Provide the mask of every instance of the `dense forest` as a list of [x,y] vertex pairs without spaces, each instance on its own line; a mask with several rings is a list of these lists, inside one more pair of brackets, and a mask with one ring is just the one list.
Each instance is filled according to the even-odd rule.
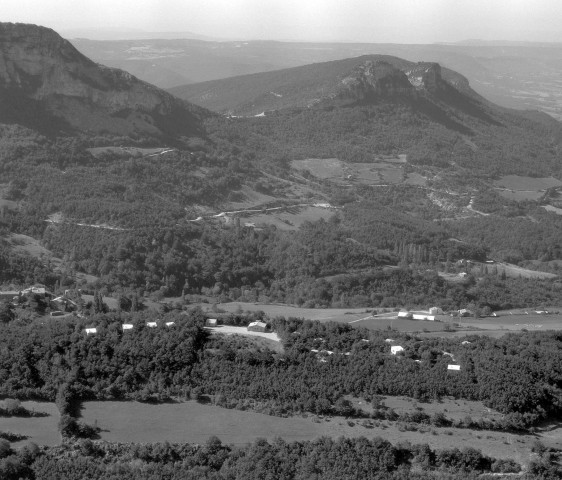
[[[0,395],[22,398],[40,398],[57,402],[62,412],[72,413],[77,401],[89,399],[114,399],[161,400],[172,397],[189,398],[212,394],[217,404],[231,408],[252,407],[277,416],[309,411],[321,414],[350,414],[349,407],[342,399],[346,394],[361,397],[368,401],[381,394],[409,396],[424,401],[448,396],[481,401],[504,414],[502,422],[482,425],[481,428],[521,429],[557,415],[562,404],[561,336],[556,332],[511,334],[498,339],[473,337],[470,344],[462,345],[458,340],[428,339],[421,341],[413,337],[392,332],[393,338],[404,347],[404,356],[391,356],[385,339],[389,332],[372,332],[337,323],[324,323],[278,318],[269,321],[281,338],[286,351],[280,355],[241,339],[210,335],[203,328],[205,317],[197,308],[187,315],[173,311],[161,317],[160,329],[145,327],[146,320],[156,320],[151,313],[115,314],[100,314],[76,321],[52,320],[43,324],[18,321],[0,325]],[[443,351],[451,353],[463,368],[452,376],[446,368],[450,358]],[[335,352],[321,362],[312,348]],[[120,324],[125,321],[136,325],[132,331],[123,331]],[[83,328],[97,326],[97,335],[85,335]],[[164,328],[164,322],[174,322],[173,326]]]
[[[426,444],[410,444],[406,442],[394,445],[380,438],[333,439],[322,438],[312,441],[290,443],[278,438],[271,443],[261,438],[244,447],[224,446],[218,438],[212,436],[204,445],[174,444],[121,444],[101,443],[85,440],[55,448],[39,449],[32,444],[14,452],[8,447],[0,451],[0,472],[3,479],[46,480],[73,480],[80,477],[95,480],[211,479],[215,480],[260,479],[269,478],[279,480],[317,479],[430,480],[473,480],[477,478],[495,478],[491,474],[519,472],[521,466],[510,460],[493,459],[472,448],[433,450]],[[550,457],[550,452],[542,452],[518,478],[534,480],[559,478],[560,471]]]
[[[505,414],[498,420],[477,420],[467,428],[524,430],[538,421],[558,415],[562,404],[562,338],[556,332],[509,334],[500,339],[472,336],[467,344],[455,339],[420,339],[395,332],[372,332],[337,323],[323,323],[282,318],[266,319],[281,337],[285,353],[275,352],[243,338],[210,336],[204,328],[205,316],[197,309],[185,313],[171,312],[159,318],[157,328],[146,328],[145,322],[156,319],[153,314],[102,314],[73,322],[61,320],[29,323],[16,321],[0,325],[0,396],[54,400],[61,411],[60,430],[67,439],[61,447],[39,448],[32,443],[15,451],[8,442],[0,439],[0,471],[2,479],[73,479],[80,475],[90,478],[205,478],[263,478],[290,478],[472,479],[484,473],[518,472],[521,467],[511,460],[496,460],[470,448],[434,451],[426,445],[393,444],[381,439],[320,439],[307,442],[294,442],[257,440],[247,447],[228,447],[213,437],[204,445],[136,444],[120,445],[79,438],[97,434],[95,429],[75,419],[80,401],[88,399],[134,399],[142,401],[212,397],[215,404],[228,408],[251,408],[266,413],[284,416],[300,412],[390,419],[443,426],[451,423],[445,416],[398,415],[377,401],[379,394],[412,396],[422,402],[448,395],[481,401]],[[522,479],[553,479],[561,475],[555,454],[537,443],[537,452]],[[376,405],[371,414],[355,409],[345,397],[350,395],[362,398]],[[400,356],[391,356],[385,337],[390,334],[405,348]],[[462,367],[460,372],[446,373],[451,354]],[[251,319],[232,315],[223,322],[245,325]],[[124,332],[120,327],[123,321],[134,323],[133,330]],[[97,334],[85,335],[83,327],[97,326]],[[334,352],[320,358],[312,349]]]

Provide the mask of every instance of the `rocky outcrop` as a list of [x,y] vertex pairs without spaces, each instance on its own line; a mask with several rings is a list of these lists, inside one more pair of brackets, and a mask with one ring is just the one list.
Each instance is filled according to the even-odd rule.
[[352,98],[360,101],[383,97],[408,96],[412,93],[413,89],[404,73],[390,64],[384,61],[367,61],[355,68],[352,74],[342,80],[340,90],[337,95],[341,98]]
[[[24,99],[39,102],[40,106],[53,115],[62,119],[77,130],[114,133],[120,135],[140,134],[163,135],[172,133],[165,130],[173,124],[176,134],[189,136],[197,129],[198,117],[205,114],[204,110],[177,99],[171,95],[123,71],[106,67],[96,64],[80,53],[67,41],[50,29],[33,25],[22,24],[0,23],[0,90],[8,91],[12,97],[19,96]],[[166,122],[167,117],[173,117],[176,121]]]
[[432,63],[420,62],[414,67],[405,72],[410,83],[418,90],[425,90],[433,93],[443,86],[444,82],[442,78],[440,65],[436,63]]

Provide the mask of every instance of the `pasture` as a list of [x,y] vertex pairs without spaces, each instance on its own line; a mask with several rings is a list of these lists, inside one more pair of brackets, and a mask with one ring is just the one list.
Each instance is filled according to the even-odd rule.
[[508,199],[517,201],[528,200],[538,200],[548,188],[557,187],[562,186],[562,182],[552,177],[545,177],[537,178],[525,176],[511,175],[507,175],[494,182],[495,187],[499,190],[500,195]]
[[103,146],[105,147],[96,147],[85,149],[89,151],[95,158],[105,154],[110,154],[123,157],[148,157],[152,156],[156,157],[161,154],[175,150],[167,147],[146,148],[138,147]]
[[[345,185],[357,183],[365,185],[395,184],[404,182],[404,177],[403,164],[407,161],[403,155],[398,157],[378,157],[375,162],[363,163],[347,163],[335,158],[325,159],[311,158],[303,160],[296,160],[292,161],[291,166],[298,170],[307,170],[315,177],[319,179],[326,180]],[[421,178],[415,177],[414,181],[419,182]]]
[[84,402],[82,409],[82,420],[90,424],[96,423],[102,429],[101,438],[106,441],[146,443],[151,442],[185,442],[202,444],[211,436],[215,435],[225,443],[238,444],[245,444],[260,438],[271,440],[278,436],[291,441],[306,440],[323,435],[323,429],[318,425],[310,421],[305,421],[301,418],[279,418],[248,411],[230,410],[211,405],[205,405],[192,401],[181,403],[170,403],[153,405],[134,402],[112,402]]
[[[54,267],[55,271],[60,270],[63,260],[55,256],[54,256],[52,252],[41,245],[39,240],[23,234],[11,234],[6,239],[14,251],[26,253],[34,257],[45,261],[49,260]],[[98,277],[88,274],[80,272],[75,273],[77,281],[89,282],[90,283],[96,281]]]
[[[242,302],[231,302],[227,303],[222,303],[217,305],[218,309],[226,312],[235,313],[241,310],[249,312],[262,311],[269,317],[274,317],[278,316],[302,318],[313,320],[317,320],[325,322],[330,321],[337,321],[346,323],[366,317],[370,317],[370,310],[364,308],[350,309],[321,309],[303,308],[289,305],[277,304],[265,304]],[[208,304],[198,304],[205,310],[212,312],[212,306]]]
[[[524,465],[529,461],[532,445],[537,437],[533,435],[518,435],[502,432],[420,426],[415,431],[404,429],[400,423],[385,421],[348,420],[341,417],[318,417],[311,414],[286,418],[273,417],[249,411],[230,410],[211,405],[205,405],[194,402],[160,404],[154,405],[135,402],[112,402],[84,402],[82,412],[82,420],[90,424],[96,424],[102,429],[101,438],[106,441],[131,443],[170,442],[204,444],[210,436],[216,436],[225,444],[244,445],[258,438],[266,438],[269,442],[280,436],[287,441],[303,441],[316,439],[323,436],[337,438],[341,436],[374,438],[381,437],[394,443],[406,441],[413,443],[426,443],[436,449],[472,447],[482,450],[485,454],[500,458],[513,458]],[[467,415],[498,415],[494,412],[484,412],[484,408],[476,402],[464,402],[446,399],[442,404],[418,404],[428,413],[442,408],[450,418],[461,418]],[[549,447],[562,448],[560,431],[552,430],[536,435]],[[385,402],[389,407],[395,406],[397,411],[415,408],[413,402],[405,399],[386,397]]]
[[253,213],[242,214],[243,223],[248,222],[254,223],[258,227],[261,225],[274,225],[281,230],[296,230],[304,223],[308,221],[313,222],[322,219],[327,220],[334,215],[334,211],[330,209],[309,206],[307,207],[290,207],[286,209],[268,212],[269,213],[261,213],[251,214]]
[[549,188],[562,186],[562,182],[554,177],[543,177],[539,178],[515,175],[507,175],[494,182],[496,186],[514,190],[545,190]]
[[529,269],[513,264],[502,262],[497,262],[493,264],[483,264],[479,262],[475,262],[471,273],[478,274],[482,265],[486,267],[489,273],[495,272],[496,268],[499,275],[504,271],[507,277],[518,278],[520,277],[525,278],[530,278],[549,279],[558,277],[558,275],[552,273]]
[[21,401],[22,406],[28,410],[48,413],[49,416],[24,418],[20,417],[0,417],[0,431],[15,433],[28,436],[28,439],[13,443],[12,446],[18,446],[23,445],[29,442],[33,442],[39,445],[55,446],[61,444],[61,437],[58,430],[58,425],[60,418],[59,411],[54,403],[30,401]]

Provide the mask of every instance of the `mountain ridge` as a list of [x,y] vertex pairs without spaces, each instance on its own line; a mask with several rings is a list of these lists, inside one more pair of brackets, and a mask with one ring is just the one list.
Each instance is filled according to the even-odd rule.
[[358,57],[319,63],[279,70],[181,86],[168,89],[169,92],[179,97],[218,112],[239,115],[255,115],[262,112],[292,107],[305,107],[338,97],[346,90],[350,92],[352,87],[368,87],[369,92],[363,88],[356,89],[356,93],[382,95],[384,89],[389,94],[391,90],[412,96],[416,90],[434,93],[444,82],[472,98],[481,101],[486,101],[470,88],[469,82],[465,77],[434,62],[410,62],[396,57],[385,55],[364,55]]
[[97,64],[79,52],[72,44],[50,29],[29,24],[0,23],[0,121],[21,123],[43,131],[60,132],[86,132],[130,136],[168,137],[197,135],[201,133],[201,119],[210,114],[201,108],[190,105],[124,71]]

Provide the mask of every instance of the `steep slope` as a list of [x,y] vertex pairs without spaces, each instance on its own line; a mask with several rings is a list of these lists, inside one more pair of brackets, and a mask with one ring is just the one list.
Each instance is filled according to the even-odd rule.
[[227,114],[229,121],[215,122],[217,130],[231,138],[274,156],[292,159],[333,158],[349,162],[377,162],[380,155],[406,154],[410,165],[451,168],[451,173],[459,173],[459,167],[470,169],[471,174],[559,175],[562,169],[560,141],[562,137],[562,125],[544,113],[510,110],[491,103],[472,90],[466,78],[435,63],[425,62],[415,63],[393,57],[374,55],[222,80],[171,90],[199,104]]
[[47,133],[69,132],[87,132],[122,136],[145,137],[172,137],[199,134],[201,129],[201,119],[209,114],[205,110],[188,104],[157,88],[138,79],[123,71],[109,68],[96,64],[80,53],[69,43],[52,30],[34,25],[0,23],[0,122],[23,124]]
[[340,97],[356,87],[371,85],[370,93],[366,92],[368,96],[400,93],[407,96],[416,90],[425,89],[434,91],[446,83],[473,98],[480,98],[469,86],[467,79],[461,75],[448,69],[442,69],[438,64],[425,62],[415,63],[386,55],[370,55],[347,59],[321,63],[271,72],[255,74],[172,88],[171,93],[194,103],[219,112],[229,112],[235,115],[255,115],[265,111],[296,107],[307,107],[331,98]]

